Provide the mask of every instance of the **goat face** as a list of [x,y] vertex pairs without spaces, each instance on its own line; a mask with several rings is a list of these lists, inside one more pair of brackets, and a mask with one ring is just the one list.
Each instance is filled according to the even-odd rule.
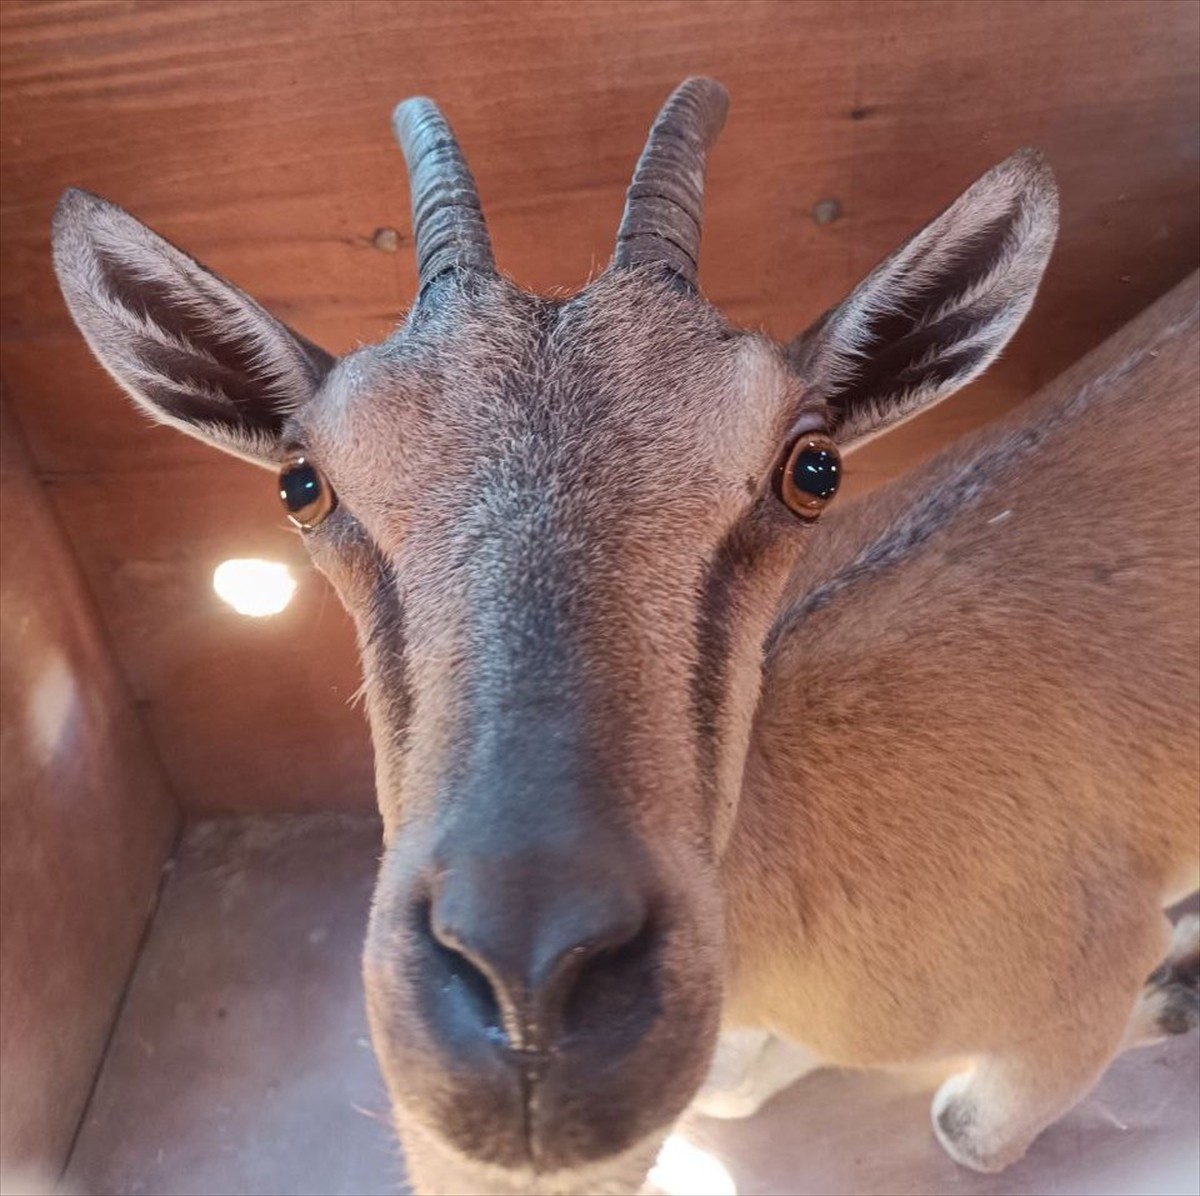
[[358,352],[332,371],[319,398],[296,416],[284,439],[319,466],[339,505],[306,537],[317,562],[337,586],[358,625],[387,842],[368,942],[366,970],[376,1040],[398,1108],[465,1154],[503,1166],[559,1170],[620,1152],[676,1117],[700,1081],[715,1033],[720,999],[721,920],[716,860],[734,811],[757,687],[761,645],[804,525],[776,498],[774,476],[791,425],[821,422],[774,345],[732,330],[702,299],[681,292],[658,270],[607,275],[567,302],[545,302],[495,280],[467,291],[455,283],[390,343]]

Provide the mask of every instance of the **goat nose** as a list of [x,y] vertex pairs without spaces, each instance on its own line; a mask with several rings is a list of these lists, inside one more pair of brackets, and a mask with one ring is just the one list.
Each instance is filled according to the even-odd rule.
[[478,1027],[517,1051],[546,1051],[575,1029],[571,1013],[603,1015],[604,991],[651,949],[647,904],[636,878],[623,868],[608,866],[589,851],[586,864],[576,858],[474,859],[443,871],[429,910],[429,930],[439,955],[439,964],[472,1004]]

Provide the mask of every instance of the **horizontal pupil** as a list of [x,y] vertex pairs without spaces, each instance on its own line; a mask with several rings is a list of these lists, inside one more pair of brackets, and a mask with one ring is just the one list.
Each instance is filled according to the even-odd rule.
[[797,490],[821,499],[832,497],[836,493],[839,483],[839,463],[836,454],[823,450],[810,449],[800,452],[795,459],[792,474],[793,483]]
[[293,513],[298,513],[313,504],[319,497],[321,492],[320,479],[315,469],[310,465],[305,464],[294,467],[281,474],[281,496],[287,509]]

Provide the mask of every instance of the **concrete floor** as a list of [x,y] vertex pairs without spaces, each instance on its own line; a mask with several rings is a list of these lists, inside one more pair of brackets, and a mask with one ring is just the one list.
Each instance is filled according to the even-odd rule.
[[[190,829],[166,887],[68,1169],[66,1187],[85,1196],[221,1194],[386,1194],[404,1190],[404,1166],[386,1124],[386,1098],[367,1040],[358,958],[379,844],[379,826],[371,819],[321,815],[202,824]],[[696,1120],[684,1128],[655,1177],[661,1189],[679,1196],[947,1193],[975,1196],[998,1194],[1187,1194],[1200,1193],[1200,1046],[1195,1035],[1119,1059],[1091,1097],[1039,1140],[1028,1159],[999,1178],[978,1176],[955,1167],[937,1148],[927,1127],[931,1077],[822,1072],[801,1081],[747,1123]]]
[[189,829],[162,897],[65,1178],[72,1191],[90,1196],[269,1194],[385,1196],[403,1185],[404,1167],[386,1123],[386,1095],[368,1042],[359,960],[380,840],[380,827],[373,819],[320,815],[201,823]]

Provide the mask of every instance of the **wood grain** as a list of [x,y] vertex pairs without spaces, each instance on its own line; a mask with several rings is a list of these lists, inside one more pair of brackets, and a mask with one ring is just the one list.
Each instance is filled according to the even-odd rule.
[[3,500],[0,551],[0,865],[4,897],[0,902],[0,1156],[7,1173],[26,1171],[56,1177],[62,1169],[155,899],[162,866],[171,851],[179,817],[158,761],[110,654],[99,619],[4,403],[0,403],[0,494]]
[[[48,219],[59,190],[73,182],[112,198],[248,290],[303,332],[336,352],[385,334],[412,296],[414,278],[404,173],[387,128],[391,105],[408,93],[435,95],[455,125],[478,179],[501,267],[532,289],[576,287],[607,260],[633,162],[658,103],[685,74],[712,73],[728,84],[734,107],[710,171],[701,285],[736,321],[789,337],[841,296],[872,264],[994,162],[1022,143],[1043,147],[1060,177],[1064,232],[1039,303],[1003,363],[963,395],[883,441],[857,461],[853,485],[863,490],[1029,394],[1196,266],[1197,6],[1188,0],[1082,2],[596,3],[580,0],[507,2],[176,3],[12,2],[2,5],[3,371],[6,387],[179,791],[191,809],[298,808],[369,801],[362,718],[329,692],[353,684],[348,629],[318,580],[306,577],[301,607],[273,626],[235,622],[206,595],[210,563],[262,544],[293,558],[298,547],[280,531],[268,478],[181,437],[146,427],[99,371],[67,319],[49,270]],[[820,199],[838,199],[841,218],[818,226],[810,209]],[[373,249],[370,235],[381,226],[400,232],[398,252]]]

